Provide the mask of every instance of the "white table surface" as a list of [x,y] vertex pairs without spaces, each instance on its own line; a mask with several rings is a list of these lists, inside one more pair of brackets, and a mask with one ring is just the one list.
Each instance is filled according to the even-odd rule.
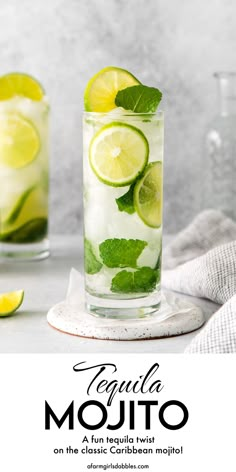
[[[46,317],[47,311],[54,305],[65,298],[71,266],[81,271],[83,266],[82,245],[82,236],[56,236],[51,238],[51,257],[43,261],[33,262],[0,262],[1,293],[23,288],[25,292],[24,302],[20,310],[13,316],[5,318],[0,318],[0,352],[11,353],[103,353],[109,352],[120,353],[155,353],[182,353],[197,331],[184,335],[168,338],[140,341],[107,341],[82,338],[62,333],[49,326]],[[217,310],[218,306],[210,301],[184,296],[203,309],[206,320]]]

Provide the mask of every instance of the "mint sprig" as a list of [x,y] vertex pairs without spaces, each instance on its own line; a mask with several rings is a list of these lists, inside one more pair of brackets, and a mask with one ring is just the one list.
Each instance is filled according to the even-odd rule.
[[124,109],[132,111],[136,113],[154,113],[156,110],[160,102],[162,97],[162,93],[159,89],[152,87],[144,86],[146,85],[139,85],[131,86],[119,91],[118,92],[115,99],[115,103],[117,107],[123,107]]
[[133,214],[135,211],[133,200],[133,193],[135,184],[132,184],[127,192],[120,197],[116,199],[116,201],[119,211],[123,211],[129,214]]
[[133,272],[125,270],[120,271],[113,277],[111,287],[111,291],[117,293],[144,293],[151,292],[155,289],[156,285],[160,278],[160,273],[158,270],[152,269],[149,267],[143,267],[138,270]]
[[99,246],[100,256],[103,262],[107,267],[112,268],[122,268],[126,267],[137,268],[137,260],[145,247],[148,245],[146,241],[130,239],[121,239],[115,238],[113,239],[108,239],[102,242]]

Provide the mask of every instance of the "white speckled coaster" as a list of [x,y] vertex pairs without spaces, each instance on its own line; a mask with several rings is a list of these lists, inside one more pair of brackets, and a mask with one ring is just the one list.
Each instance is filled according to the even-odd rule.
[[86,313],[83,299],[78,304],[73,304],[68,301],[64,301],[52,307],[48,313],[47,318],[49,324],[58,330],[78,336],[108,340],[130,340],[147,339],[179,335],[196,330],[204,323],[204,316],[201,309],[172,293],[164,293],[160,311],[155,315],[147,319],[133,320],[119,320],[99,318]]

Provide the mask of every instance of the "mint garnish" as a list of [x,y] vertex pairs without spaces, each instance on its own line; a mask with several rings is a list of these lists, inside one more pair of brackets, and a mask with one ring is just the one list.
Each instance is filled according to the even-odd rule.
[[108,239],[102,242],[99,246],[100,254],[101,258],[106,266],[112,268],[120,267],[121,268],[126,267],[137,268],[137,260],[140,255],[147,244],[147,242],[141,240],[127,239],[121,239],[115,238],[113,239]]
[[99,262],[94,254],[93,250],[92,245],[86,238],[84,243],[84,247],[85,255],[84,253],[85,263],[85,272],[88,274],[94,274],[98,273],[101,269],[102,268],[102,264]]
[[138,113],[154,113],[156,110],[162,98],[162,94],[160,90],[156,88],[150,87],[143,85],[136,85],[134,86],[128,87],[122,90],[118,91],[115,99],[115,103],[117,107],[123,107],[124,109],[132,111]]
[[133,202],[133,192],[135,184],[132,184],[129,189],[125,194],[115,200],[120,211],[124,211],[128,213],[128,214],[132,214],[136,211],[135,210]]
[[148,267],[143,267],[135,272],[131,272],[126,270],[119,271],[112,280],[111,291],[118,293],[142,293],[151,292],[155,289],[156,285],[160,278],[159,271],[157,271]]

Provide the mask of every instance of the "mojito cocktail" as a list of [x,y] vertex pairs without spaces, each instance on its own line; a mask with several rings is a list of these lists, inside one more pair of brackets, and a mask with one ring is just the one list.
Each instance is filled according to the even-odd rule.
[[[107,68],[95,77],[94,83],[89,83],[85,95],[85,103],[87,110],[89,102],[97,111],[88,111],[84,113],[84,222],[85,276],[87,307],[90,312],[99,316],[114,318],[138,318],[146,316],[158,310],[160,298],[162,220],[162,193],[163,129],[163,112],[148,111],[145,102],[135,112],[132,108],[133,96],[128,104],[130,111],[112,101],[112,94],[121,98],[120,102],[125,104],[127,96],[119,95],[116,89],[137,95],[149,94],[149,88],[143,86],[128,72],[115,68]],[[108,105],[102,101],[108,90],[111,91]],[[158,95],[152,88],[153,97]],[[92,101],[93,97],[97,104],[97,108]],[[98,88],[103,85],[102,93]]]
[[32,78],[24,74],[13,73],[0,78],[0,220],[0,255],[5,257],[36,258],[43,258],[48,255],[49,249],[47,236],[48,230],[48,123],[49,107],[47,99],[39,83]]

